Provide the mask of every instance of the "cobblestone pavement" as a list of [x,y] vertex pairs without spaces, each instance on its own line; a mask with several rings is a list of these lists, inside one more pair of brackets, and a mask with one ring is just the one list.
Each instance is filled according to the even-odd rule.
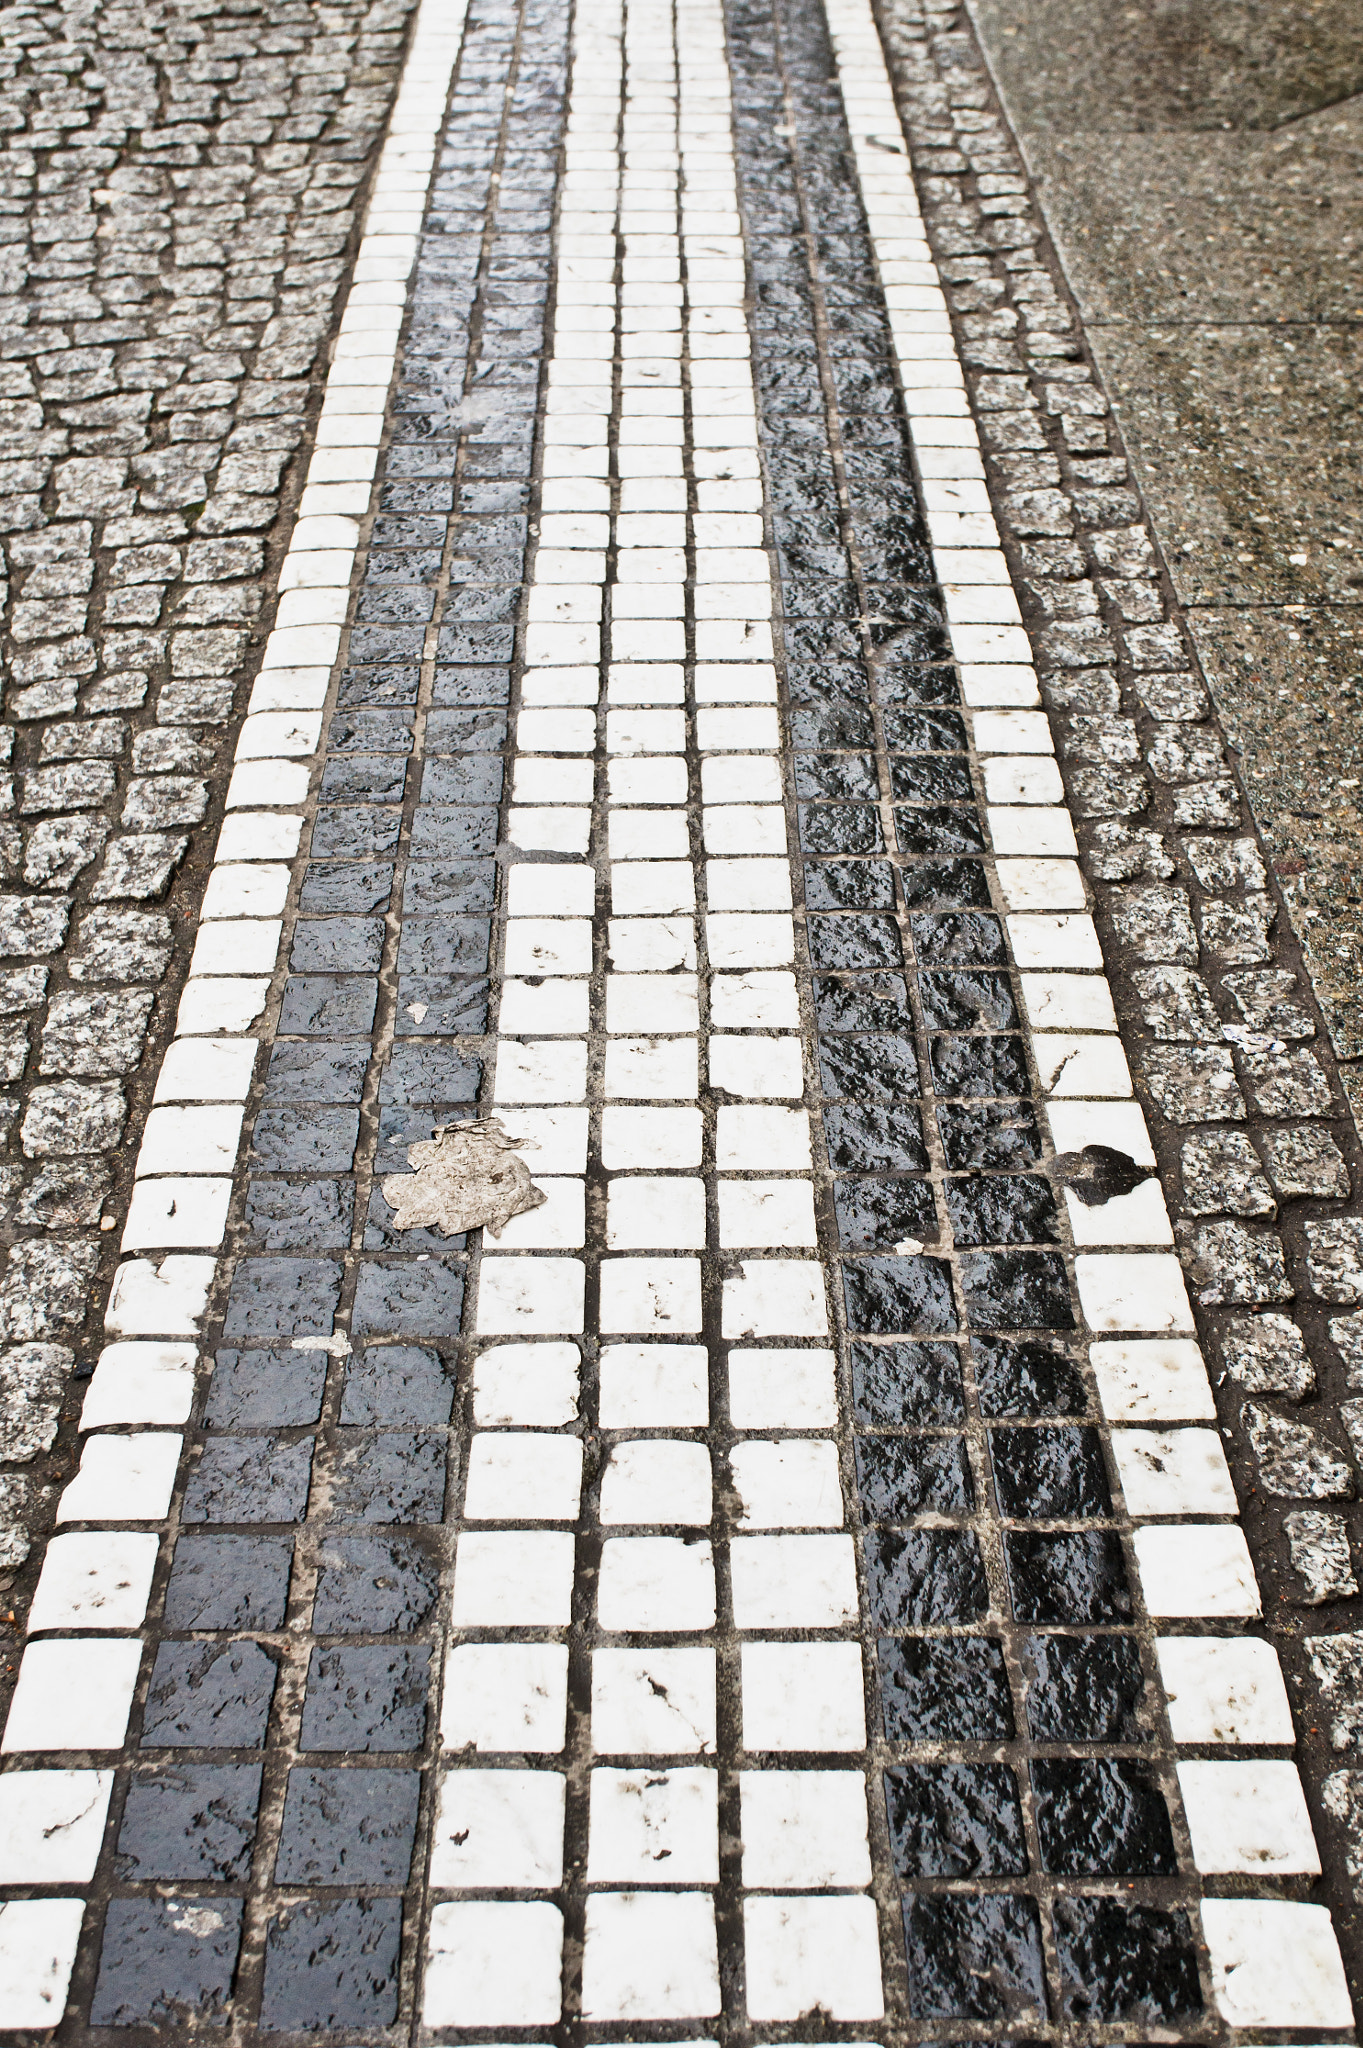
[[[0,1285],[14,1634],[0,1774],[0,2027],[74,2037],[200,2026],[360,2041],[1170,2040],[1352,2039],[1363,1650],[1349,1538],[1363,1371],[1356,1137],[1297,955],[1006,131],[961,16],[898,6],[882,40],[863,0],[420,0],[395,99],[400,14],[196,15],[156,129],[102,52],[88,150],[54,135],[87,107],[37,93],[21,137],[39,184],[87,176],[167,293],[115,334],[76,235],[13,303],[79,323],[80,366],[21,353],[23,461],[49,448],[13,516],[16,797],[10,983],[42,1014],[34,1082],[15,1039],[13,1246]],[[205,406],[119,414],[101,384],[173,366],[182,275],[197,279],[183,375]],[[461,1229],[459,1164],[486,1155],[502,1176],[501,1230]],[[223,231],[241,234],[245,351],[224,341]],[[331,236],[259,257],[266,195]],[[188,844],[222,768],[213,865]],[[80,578],[103,597],[102,638],[69,610]],[[297,512],[279,477],[306,444]],[[342,212],[370,176],[362,238]]]

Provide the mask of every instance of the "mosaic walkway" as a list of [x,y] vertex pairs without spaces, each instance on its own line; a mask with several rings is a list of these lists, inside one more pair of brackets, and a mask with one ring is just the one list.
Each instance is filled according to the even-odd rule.
[[[874,21],[859,0],[422,0],[372,200],[177,1021],[146,1125],[82,1441],[33,1598],[0,1772],[0,2025],[13,2030],[488,2042],[1347,2040],[1354,2022],[1296,1763],[1292,1727],[1142,1110],[1135,1101],[1073,830]],[[419,1145],[468,1119],[496,1119],[545,1198],[494,1234],[402,1225]]]

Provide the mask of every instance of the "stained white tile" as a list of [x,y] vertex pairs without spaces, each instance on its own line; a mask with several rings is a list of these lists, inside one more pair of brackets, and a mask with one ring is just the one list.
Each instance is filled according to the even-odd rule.
[[711,1456],[706,1445],[665,1439],[635,1439],[617,1444],[611,1449],[602,1482],[600,1518],[603,1524],[707,1526],[712,1516]]
[[858,1609],[852,1538],[842,1535],[736,1536],[730,1550],[735,1625],[741,1629],[831,1629],[854,1623]]
[[712,964],[718,970],[733,968],[779,968],[789,964],[794,956],[794,927],[790,914],[762,912],[711,912],[706,919],[707,946]]
[[698,1064],[697,1041],[694,1037],[617,1037],[607,1042],[603,1090],[608,1098],[640,1101],[695,1100],[698,1092]]
[[803,1890],[864,1887],[871,1883],[866,1782],[860,1771],[747,1771],[740,1775],[744,1887],[751,1890]]
[[142,1655],[141,1640],[121,1638],[82,1638],[30,1641],[24,1651],[0,1746],[0,1752],[119,1750],[125,1742],[128,1719]]
[[645,863],[683,861],[688,860],[690,850],[688,814],[683,810],[668,811],[658,809],[635,812],[615,807],[609,814],[608,829],[610,859],[616,863]]
[[811,1182],[787,1178],[783,1180],[722,1180],[718,1186],[720,1244],[727,1249],[812,1247],[817,1241]]
[[695,971],[697,961],[694,920],[688,917],[656,917],[652,918],[611,918],[608,928],[608,958],[610,967],[620,974],[661,974],[679,970]]
[[545,1901],[469,1901],[439,1903],[432,1909],[424,1988],[423,2021],[429,2027],[478,2027],[549,2026],[558,2022],[561,2006],[562,1915],[557,1907]]
[[702,814],[703,840],[709,855],[779,855],[787,852],[787,828],[784,808],[776,796],[763,803],[733,800],[721,803],[708,799]]
[[715,973],[711,982],[711,1021],[717,1031],[758,1029],[797,1031],[801,1022],[794,974],[784,970]]
[[1157,1637],[1155,1648],[1173,1736],[1179,1744],[1292,1744],[1294,1740],[1292,1717],[1277,1653],[1269,1643],[1251,1636],[1225,1637]]
[[499,1108],[498,1119],[509,1137],[518,1145],[533,1177],[541,1175],[582,1175],[586,1170],[588,1121],[585,1109],[574,1107],[544,1108]]
[[585,1270],[581,1260],[549,1256],[535,1258],[501,1254],[483,1258],[479,1278],[476,1330],[483,1335],[574,1334],[582,1332]]
[[681,2019],[713,2016],[721,2010],[713,1900],[708,1894],[631,1892],[588,1894],[582,1983],[583,2011],[588,2020],[612,2021]]
[[555,1887],[562,1879],[566,1778],[552,1770],[492,1770],[460,1768],[444,1774],[432,1836],[429,1878],[434,1888],[531,1889]]
[[1185,1523],[1178,1525],[1145,1525],[1134,1530],[1133,1545],[1148,1610],[1157,1618],[1254,1617],[1261,1612],[1258,1588],[1244,1535],[1238,1525]]
[[592,927],[589,919],[527,917],[508,920],[505,936],[504,971],[511,976],[588,976],[592,967]]
[[463,1513],[467,1521],[574,1521],[578,1515],[582,1473],[582,1443],[577,1437],[526,1432],[504,1433],[483,1430],[474,1434],[469,1449]]
[[611,974],[606,977],[606,1017],[608,1033],[696,1034],[699,1025],[696,975],[683,973],[661,974]]
[[485,1753],[557,1753],[564,1745],[566,1723],[567,1647],[556,1643],[469,1643],[453,1645],[448,1654],[442,1700],[441,1739],[446,1750],[472,1749]]
[[1136,1164],[1154,1167],[1154,1155],[1142,1110],[1135,1101],[1061,1101],[1053,1098],[1045,1107],[1057,1152],[1081,1151],[1088,1145],[1103,1145],[1126,1153]]
[[1035,1031],[1115,1032],[1117,1027],[1110,988],[1104,976],[1046,972],[1022,974],[1020,980],[1023,1002],[1029,1021]]
[[1081,1307],[1091,1330],[1102,1332],[1192,1333],[1194,1326],[1181,1266],[1175,1255],[1156,1253],[1079,1253],[1074,1263]]
[[786,1098],[798,1100],[804,1096],[804,1077],[801,1041],[797,1037],[769,1035],[733,1036],[717,1032],[710,1039],[708,1051],[710,1085],[731,1095],[757,1099]]
[[1321,1865],[1297,1767],[1291,1761],[1260,1759],[1183,1760],[1176,1770],[1196,1868],[1204,1874],[1239,1872],[1262,1876],[1320,1872]]
[[77,1474],[62,1491],[57,1504],[56,1522],[127,1522],[160,1521],[167,1516],[183,1439],[177,1432],[139,1432],[135,1434],[87,1437]]
[[1115,1036],[1055,1032],[1033,1035],[1032,1048],[1042,1092],[1061,1097],[1129,1098],[1132,1094],[1131,1075],[1121,1043]]
[[102,1350],[82,1406],[81,1429],[86,1430],[120,1424],[139,1423],[173,1426],[187,1421],[193,1401],[196,1353],[194,1346],[173,1343],[129,1342],[106,1345]]
[[587,1055],[586,1041],[568,1038],[523,1042],[504,1037],[498,1041],[495,1067],[494,1100],[499,1104],[564,1104],[582,1102],[585,1095]]
[[612,1258],[603,1262],[600,1271],[600,1327],[603,1333],[688,1334],[699,1332],[702,1322],[700,1261],[688,1258],[637,1258]]
[[1210,1956],[1214,1998],[1219,2015],[1232,2027],[1347,2028],[1353,2024],[1352,2005],[1328,1908],[1285,1900],[1203,1899],[1200,1916]]
[[605,1344],[600,1355],[599,1423],[603,1429],[704,1428],[709,1424],[708,1354],[704,1346],[657,1344]]
[[536,1176],[534,1185],[546,1199],[536,1207],[508,1220],[499,1234],[488,1233],[488,1241],[501,1250],[571,1250],[581,1248],[585,1242],[585,1185],[580,1178],[555,1178],[542,1173]]
[[598,1593],[598,1618],[601,1628],[610,1632],[689,1633],[713,1628],[715,1621],[714,1570],[710,1544],[669,1537],[612,1537],[603,1544]]
[[702,1123],[699,1111],[692,1108],[653,1108],[610,1105],[602,1113],[602,1161],[609,1171],[626,1171],[631,1169],[694,1168],[701,1164]]
[[694,911],[695,905],[695,875],[689,860],[668,860],[650,857],[615,861],[611,871],[611,907],[616,916],[653,916]]
[[510,979],[503,982],[498,1015],[498,1029],[505,1034],[525,1034],[535,1036],[585,1037],[589,1027],[589,983],[556,976],[553,980],[533,984]]
[[513,1344],[489,1347],[476,1358],[473,1371],[474,1422],[481,1428],[509,1425],[558,1427],[577,1418],[580,1358],[576,1345],[550,1342],[538,1344]]
[[75,1532],[56,1536],[49,1542],[26,1623],[30,1634],[52,1629],[124,1630],[138,1628],[144,1617],[160,1539],[153,1533],[104,1531],[96,1533]]
[[1169,1429],[1124,1428],[1112,1431],[1114,1457],[1129,1513],[1137,1517],[1157,1516],[1236,1515],[1237,1499],[1217,1431],[1187,1426]]
[[592,868],[563,862],[545,863],[517,862],[507,869],[507,913],[510,918],[589,918],[595,913],[596,875]]
[[656,1754],[660,1755],[713,1754],[716,1746],[716,1670],[714,1650],[702,1648],[597,1649],[592,1652],[591,1742],[596,1755]]
[[789,859],[779,857],[748,857],[744,858],[710,858],[705,865],[707,906],[710,912],[790,911],[792,899]]
[[749,2018],[761,2022],[795,2022],[814,2008],[841,2022],[879,2019],[884,2013],[876,1908],[870,1897],[835,1895],[820,1897],[749,1897],[744,1900],[744,1953]]
[[737,1273],[723,1281],[722,1304],[722,1330],[725,1337],[740,1339],[771,1336],[826,1337],[828,1327],[824,1271],[815,1261],[769,1260],[740,1260]]
[[750,1441],[734,1448],[730,1460],[732,1477],[742,1505],[738,1526],[757,1529],[788,1528],[841,1528],[843,1524],[843,1501],[836,1446],[827,1441],[787,1439],[775,1442]]
[[11,1771],[0,1776],[0,1885],[84,1884],[93,1877],[102,1844],[106,1817],[113,1784],[113,1770],[55,1770]]
[[611,1250],[703,1248],[706,1241],[705,1182],[684,1176],[652,1177],[639,1175],[614,1180],[609,1184],[607,1198],[607,1244]]
[[0,1904],[0,2029],[48,2032],[62,2019],[86,1903],[80,1898],[13,1900]]
[[808,1113],[802,1109],[769,1105],[720,1105],[716,1117],[716,1164],[720,1170],[808,1172],[810,1164]]
[[1216,1410],[1200,1348],[1193,1339],[1103,1340],[1090,1345],[1090,1359],[1104,1413],[1111,1422],[1215,1420]]
[[718,1820],[717,1775],[713,1768],[677,1767],[647,1770],[592,1769],[587,1883],[712,1885],[718,1882]]
[[456,1627],[565,1626],[570,1618],[575,1539],[571,1533],[552,1531],[465,1531],[458,1538],[451,1619]]

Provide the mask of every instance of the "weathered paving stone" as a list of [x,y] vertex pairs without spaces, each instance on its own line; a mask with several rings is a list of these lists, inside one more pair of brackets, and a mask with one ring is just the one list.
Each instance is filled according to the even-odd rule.
[[1063,1875],[1166,1875],[1178,1867],[1164,1797],[1144,1766],[1117,1759],[1037,1759],[1031,1766],[1041,1855],[1046,1869]]
[[188,1630],[277,1629],[282,1625],[288,1591],[293,1542],[286,1538],[240,1535],[185,1535],[177,1541],[166,1597],[165,1617],[168,1627]]
[[1236,1222],[1176,1226],[1178,1249],[1198,1301],[1208,1305],[1283,1301],[1293,1299],[1294,1290],[1285,1266],[1281,1243],[1275,1233],[1253,1230]]
[[1319,1511],[1296,1510],[1283,1517],[1292,1566],[1306,1585],[1305,1604],[1319,1605],[1332,1600],[1356,1596],[1359,1587],[1353,1569],[1347,1521],[1341,1516]]
[[1258,1404],[1247,1403],[1244,1412],[1245,1426],[1259,1466],[1261,1483],[1271,1493],[1295,1498],[1334,1499],[1351,1498],[1355,1489],[1352,1471],[1333,1446],[1308,1425],[1279,1416]]
[[1358,1743],[1363,1731],[1363,1684],[1363,1636],[1350,1632],[1306,1639],[1312,1673],[1331,1718],[1330,1741],[1332,1749],[1341,1753]]
[[1181,1176],[1186,1208],[1196,1216],[1226,1211],[1239,1216],[1273,1217],[1278,1210],[1273,1191],[1264,1175],[1259,1156],[1243,1132],[1219,1131],[1198,1134],[1185,1140],[1181,1150]]
[[1227,1372],[1250,1393],[1277,1393],[1299,1401],[1316,1390],[1316,1374],[1298,1327],[1285,1316],[1270,1313],[1258,1316],[1229,1318],[1220,1336],[1221,1353]]
[[1042,1742],[1139,1742],[1149,1738],[1139,1719],[1146,1686],[1138,1646],[1133,1637],[1048,1635],[1027,1638],[1025,1654],[1030,1670],[1026,1707],[1028,1725],[1035,1740]]
[[1004,1764],[930,1764],[900,1766],[885,1772],[885,1796],[894,1866],[899,1877],[993,1877],[1024,1874],[1027,1867],[1020,1802],[1014,1773]]
[[98,1979],[91,2008],[91,2024],[110,2027],[181,2024],[194,2020],[221,2022],[226,2016],[240,1943],[243,1904],[239,1898],[196,1895],[187,1898],[113,1898],[107,1908]]
[[220,1646],[183,1643],[163,1643],[158,1650],[145,1708],[142,1747],[259,1748],[263,1741],[277,1674],[273,1660],[256,1644],[248,1642]]
[[419,1783],[416,1773],[396,1770],[310,1769],[296,1767],[290,1772],[276,1870],[278,1881],[287,1885],[316,1884],[402,1885],[408,1876],[415,1830]]
[[395,1899],[373,1898],[330,1902],[306,1901],[290,1906],[271,1920],[267,1932],[262,2024],[273,2031],[377,2027],[390,2024],[397,2011],[401,1902]]
[[148,1882],[202,1879],[231,1882],[243,1878],[249,1869],[261,1780],[260,1764],[188,1764],[139,1773],[131,1780],[117,1843],[117,1865],[122,1876]]

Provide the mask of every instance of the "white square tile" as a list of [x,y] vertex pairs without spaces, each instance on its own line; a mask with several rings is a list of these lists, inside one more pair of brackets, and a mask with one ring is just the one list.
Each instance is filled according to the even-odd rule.
[[523,1042],[503,1037],[497,1046],[493,1099],[499,1104],[562,1104],[582,1102],[585,1095],[587,1054],[586,1041],[568,1038]]
[[1135,1529],[1132,1540],[1148,1610],[1157,1618],[1256,1617],[1261,1611],[1258,1588],[1243,1532],[1237,1525],[1184,1523],[1177,1525],[1148,1525]]
[[770,1260],[741,1260],[736,1276],[724,1278],[722,1300],[722,1332],[729,1339],[774,1336],[825,1337],[828,1330],[824,1269],[814,1261]]
[[624,758],[617,756],[609,762],[609,799],[612,804],[679,806],[688,801],[688,781],[686,763],[681,757],[660,757]]
[[[620,705],[682,705],[685,697],[684,669],[681,662],[641,660],[636,661],[614,660],[608,671],[607,697],[609,702]],[[647,629],[631,626],[623,629],[643,636]],[[676,629],[668,626],[669,633]]]
[[589,806],[593,799],[595,780],[595,763],[589,759],[576,760],[522,754],[515,759],[513,793],[516,805],[533,807],[555,805]]
[[734,1447],[730,1461],[734,1485],[742,1504],[738,1526],[750,1528],[841,1528],[843,1524],[843,1499],[836,1446],[829,1441],[786,1439],[776,1442],[747,1442]]
[[[527,670],[522,677],[521,694],[523,707],[576,708],[594,707],[599,701],[599,675],[593,667],[549,667]],[[517,738],[523,749],[525,745],[523,727],[518,726]],[[591,744],[585,751],[593,751]]]
[[24,1651],[0,1747],[2,1753],[121,1749],[123,1745],[142,1654],[141,1640],[115,1638],[51,1639],[29,1643]]
[[558,977],[552,981],[533,984],[515,980],[503,981],[498,1014],[498,1030],[504,1034],[526,1033],[531,1035],[585,1036],[589,1028],[589,986],[587,982]]
[[613,972],[621,974],[660,974],[680,970],[694,972],[697,964],[695,924],[693,919],[684,917],[658,917],[654,918],[611,918],[608,927],[608,964]]
[[606,1048],[604,1091],[608,1098],[642,1101],[661,1100],[695,1100],[698,1092],[698,1066],[697,1041],[694,1037],[672,1038],[619,1037],[610,1039]]
[[57,1523],[159,1521],[167,1516],[183,1440],[177,1432],[141,1432],[127,1435],[87,1437],[78,1471],[59,1496],[55,1518]]
[[733,801],[719,804],[708,799],[702,815],[703,840],[709,855],[787,855],[787,824],[783,805],[774,798],[763,803]]
[[603,1262],[600,1271],[600,1327],[603,1334],[693,1334],[702,1327],[700,1262],[694,1258],[612,1258]]
[[844,1535],[755,1536],[736,1537],[731,1544],[734,1622],[739,1629],[827,1629],[847,1626],[857,1620],[858,1606],[852,1538]]
[[730,1420],[737,1429],[820,1429],[836,1427],[839,1418],[834,1353],[820,1349],[773,1349],[731,1349],[728,1360]]
[[[782,804],[784,794],[779,761],[775,757],[764,755],[708,756],[701,764],[702,796],[705,806],[725,805]],[[771,850],[782,852],[786,850],[783,813],[782,845]]]
[[1078,968],[1102,970],[1103,958],[1091,917],[1075,912],[1050,913],[1011,913],[1005,918],[1016,964],[1020,970],[1043,968]]
[[583,1963],[583,2011],[587,2020],[614,2021],[709,2017],[721,2011],[713,1901],[709,1894],[626,1892],[588,1894],[586,1913],[586,1936]]
[[790,866],[787,858],[748,857],[744,858],[709,858],[705,865],[707,904],[710,912],[789,911],[792,903]]
[[11,1900],[0,1904],[0,2029],[50,2032],[63,2016],[85,1908],[84,1899]]
[[671,1769],[635,1770],[596,1768],[591,1773],[587,1883],[712,1885],[718,1882],[717,1776],[714,1769],[677,1767]]
[[707,1526],[713,1516],[710,1453],[705,1445],[662,1439],[636,1439],[614,1445],[603,1476],[600,1518],[603,1524],[645,1526]]
[[1075,1261],[1076,1280],[1083,1313],[1091,1329],[1097,1332],[1193,1333],[1194,1325],[1180,1263],[1173,1254],[1107,1253],[1079,1253]]
[[1090,1360],[1104,1414],[1112,1422],[1215,1420],[1216,1410],[1199,1344],[1192,1339],[1136,1340],[1125,1341],[1101,1340],[1090,1345]]
[[746,972],[720,973],[714,975],[711,985],[711,1020],[716,1030],[737,1030],[758,1029],[798,1031],[800,1022],[798,998],[793,974],[783,970],[753,970]]
[[1160,1637],[1155,1646],[1173,1737],[1179,1744],[1292,1744],[1295,1739],[1290,1708],[1276,1651],[1259,1638],[1245,1636],[1230,1638]]
[[[695,671],[694,691],[697,705],[774,704],[778,695],[774,667],[760,662],[719,664],[698,662]],[[737,516],[742,519],[754,518],[751,514]],[[779,746],[779,739],[772,744]]]
[[487,1753],[557,1753],[563,1748],[566,1726],[567,1646],[553,1643],[501,1644],[455,1644],[448,1653],[442,1702],[441,1737],[445,1750],[471,1749]]
[[497,1119],[507,1134],[520,1148],[533,1177],[541,1175],[582,1175],[586,1171],[588,1123],[587,1111],[579,1107],[541,1108],[499,1108]]
[[1015,805],[992,805],[987,806],[986,817],[995,852],[1001,856],[1077,856],[1077,844],[1070,815],[1062,804]]
[[144,1619],[160,1539],[153,1533],[106,1531],[57,1535],[49,1542],[26,1623],[30,1633],[55,1629],[125,1630],[138,1628]]
[[1080,1151],[1089,1145],[1105,1145],[1124,1152],[1137,1164],[1153,1167],[1155,1161],[1143,1112],[1135,1101],[1061,1101],[1053,1099],[1046,1104],[1046,1115],[1057,1151]]
[[797,1037],[768,1035],[735,1036],[716,1033],[709,1042],[709,1073],[711,1086],[732,1095],[761,1099],[784,1097],[800,1100],[805,1090],[801,1041]]
[[511,976],[539,976],[550,975],[583,976],[590,974],[592,966],[592,928],[590,920],[561,918],[547,919],[525,917],[508,920],[505,937],[504,971]]
[[678,1176],[668,1177],[632,1176],[611,1181],[607,1193],[607,1244],[611,1250],[702,1249],[706,1241],[705,1186],[702,1180]]
[[708,1355],[705,1347],[661,1344],[605,1344],[600,1353],[599,1423],[603,1429],[658,1428],[706,1428],[709,1422]]
[[616,808],[609,813],[608,830],[610,859],[616,863],[688,861],[690,853],[689,823],[686,811],[646,810],[637,812]]
[[730,1248],[808,1248],[818,1243],[810,1181],[792,1179],[768,1181],[746,1180],[719,1181],[718,1190],[721,1247]]
[[458,1768],[444,1773],[432,1837],[429,1881],[436,1888],[519,1889],[551,1888],[561,1883],[566,1779],[552,1770],[495,1770]]
[[695,875],[689,861],[646,858],[617,861],[611,868],[611,907],[616,916],[651,916],[693,911],[695,906]]
[[482,1428],[506,1425],[554,1428],[577,1419],[580,1357],[576,1344],[550,1342],[539,1344],[514,1344],[489,1347],[476,1358],[473,1370],[473,1405],[475,1425]]
[[513,863],[507,870],[507,912],[510,917],[571,918],[591,917],[594,913],[596,900],[596,873],[591,867],[564,863],[521,863]]
[[627,1171],[631,1169],[694,1168],[701,1164],[701,1112],[692,1108],[661,1108],[609,1106],[605,1107],[602,1117],[602,1161],[609,1171]]
[[489,1229],[487,1241],[504,1250],[569,1250],[581,1248],[585,1242],[585,1184],[580,1178],[565,1179],[538,1175],[534,1184],[545,1199],[539,1206],[508,1220],[499,1235]]
[[757,913],[711,912],[706,919],[707,946],[712,964],[718,970],[730,968],[779,968],[790,963],[794,956],[794,931],[792,917],[783,913]]
[[598,1598],[598,1624],[607,1632],[688,1633],[711,1629],[715,1623],[714,1571],[710,1543],[658,1536],[607,1539],[602,1548]]
[[755,2021],[796,2021],[815,2008],[838,2022],[878,2019],[884,2012],[876,1908],[870,1897],[747,1898],[744,1902],[745,1957],[748,2015]]
[[550,2026],[557,2023],[561,2008],[562,1914],[549,1902],[478,1901],[441,1902],[432,1909],[424,1988],[423,2021],[429,2027],[466,2027]]
[[1132,1093],[1131,1073],[1120,1041],[1112,1036],[1058,1032],[1034,1035],[1032,1045],[1042,1092],[1063,1097],[1129,1098]]
[[1057,806],[1064,803],[1063,785],[1055,760],[1043,757],[997,756],[981,763],[988,806],[1039,805]]
[[0,1776],[0,1882],[6,1885],[87,1884],[94,1875],[104,1835],[105,1821],[113,1784],[113,1770],[56,1770],[12,1771]]
[[1178,1778],[1196,1868],[1201,1874],[1243,1872],[1264,1876],[1320,1872],[1321,1865],[1297,1767],[1289,1761],[1242,1759],[1203,1761],[1183,1760],[1178,1765]]
[[1052,911],[1083,910],[1086,906],[1084,884],[1077,861],[1057,858],[998,858],[996,866],[1005,907],[1013,911]]
[[1328,1908],[1285,1900],[1203,1899],[1200,1916],[1210,1956],[1215,2004],[1220,2015],[1231,2027],[1346,2028],[1353,2024],[1352,2005]]
[[1194,1428],[1160,1429],[1123,1428],[1112,1431],[1113,1452],[1128,1511],[1136,1517],[1215,1515],[1235,1516],[1239,1509],[1217,1430]]
[[702,752],[752,752],[779,749],[781,742],[777,715],[774,707],[763,706],[750,708],[701,708],[696,717],[697,745]]
[[716,1117],[716,1163],[719,1170],[809,1172],[810,1160],[808,1113],[802,1109],[741,1104],[719,1106]]
[[598,1755],[654,1754],[659,1755],[714,1754],[716,1743],[716,1671],[714,1650],[700,1648],[655,1649],[597,1649],[592,1652],[591,1740]]
[[483,1257],[478,1284],[477,1331],[483,1335],[578,1334],[582,1331],[585,1270],[581,1260],[553,1257],[522,1257],[502,1254]]
[[1115,1032],[1117,1027],[1111,991],[1105,976],[1058,973],[1025,973],[1020,978],[1024,1006],[1031,1026],[1038,1031]]
[[507,817],[506,837],[509,845],[526,852],[545,851],[585,854],[589,846],[591,827],[591,810],[584,805],[551,807],[520,802],[510,807]]
[[751,1890],[804,1890],[861,1887],[871,1884],[866,1783],[859,1771],[746,1771],[740,1774],[744,1888]]
[[694,974],[611,974],[606,977],[606,1006],[607,1030],[611,1033],[662,1033],[695,1034],[699,1027],[697,984]]
[[582,1469],[582,1443],[574,1436],[480,1431],[473,1436],[469,1450],[463,1514],[468,1521],[576,1521],[580,1501]]
[[564,1627],[570,1619],[574,1548],[572,1533],[552,1531],[491,1532],[466,1530],[458,1537],[451,1621],[455,1627]]

